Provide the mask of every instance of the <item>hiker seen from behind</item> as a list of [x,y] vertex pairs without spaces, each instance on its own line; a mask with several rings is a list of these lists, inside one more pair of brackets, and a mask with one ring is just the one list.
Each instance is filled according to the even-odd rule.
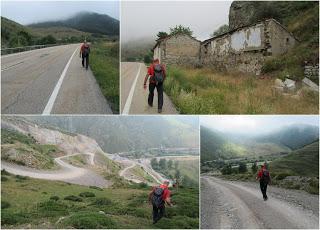
[[173,205],[170,199],[170,195],[171,193],[168,187],[170,182],[168,181],[164,181],[164,183],[159,186],[153,187],[152,191],[149,194],[149,201],[152,205],[153,210],[152,211],[153,220],[153,224],[157,223],[164,215],[165,213],[165,205],[173,206]]
[[260,184],[260,188],[263,196],[263,200],[264,198],[265,202],[268,198],[267,194],[267,185],[271,183],[271,179],[269,171],[268,172],[267,168],[265,164],[263,165],[261,165],[261,169],[258,172],[256,179],[259,180]]
[[157,89],[158,97],[158,113],[162,113],[163,101],[163,85],[166,75],[165,65],[160,64],[159,59],[155,59],[152,64],[148,67],[148,70],[144,80],[144,89],[146,89],[147,80],[149,79],[149,86],[148,105],[151,107],[153,107],[154,90]]
[[86,70],[88,70],[89,62],[90,47],[86,40],[85,40],[83,44],[81,45],[80,52],[80,59],[82,56],[82,66],[86,68]]

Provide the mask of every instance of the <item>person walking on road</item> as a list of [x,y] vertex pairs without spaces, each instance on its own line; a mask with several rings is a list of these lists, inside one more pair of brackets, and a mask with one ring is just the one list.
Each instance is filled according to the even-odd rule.
[[148,104],[151,108],[153,105],[154,92],[155,88],[157,88],[158,98],[158,113],[162,113],[163,101],[163,85],[166,75],[165,65],[160,64],[159,59],[155,59],[151,65],[149,66],[148,71],[144,80],[144,89],[146,89],[146,84],[149,77],[149,87]]
[[82,66],[87,68],[85,69],[88,70],[89,61],[90,47],[86,40],[85,40],[83,44],[81,45],[80,52],[80,57],[82,57]]
[[266,195],[267,189],[267,185],[271,183],[271,179],[270,174],[266,167],[266,165],[261,165],[261,169],[258,172],[256,179],[257,181],[259,178],[261,193],[262,191],[263,199],[266,201],[268,198],[267,193]]
[[153,209],[152,213],[153,217],[153,224],[157,223],[164,215],[165,213],[165,204],[168,204],[169,206],[173,206],[170,199],[170,190],[168,189],[169,183],[169,181],[164,181],[164,183],[159,186],[153,187],[152,191],[149,194],[149,202],[151,202]]

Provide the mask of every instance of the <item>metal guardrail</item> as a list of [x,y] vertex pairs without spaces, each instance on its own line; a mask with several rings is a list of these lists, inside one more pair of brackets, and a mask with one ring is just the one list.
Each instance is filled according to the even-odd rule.
[[32,50],[38,49],[51,47],[61,45],[66,45],[64,44],[48,44],[44,45],[39,45],[29,46],[19,47],[9,48],[1,49],[1,55],[3,55],[15,53],[27,51]]

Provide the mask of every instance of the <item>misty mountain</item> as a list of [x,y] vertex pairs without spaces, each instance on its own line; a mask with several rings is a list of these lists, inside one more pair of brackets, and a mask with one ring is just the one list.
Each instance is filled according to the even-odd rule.
[[188,118],[186,117],[182,120],[178,117],[171,116],[166,118],[158,116],[126,116],[116,117],[112,116],[102,117],[99,116],[95,117],[74,117],[70,116],[62,117],[42,117],[28,117],[27,119],[35,121],[41,124],[58,127],[72,133],[79,133],[90,137],[96,140],[103,150],[110,153],[125,152],[135,150],[143,150],[147,148],[160,147],[198,147],[198,122],[190,121],[195,118]]
[[298,149],[319,139],[319,128],[316,126],[301,124],[295,124],[297,125],[293,125],[282,128],[282,129],[266,135],[256,138],[256,141],[261,142],[271,142],[280,144],[288,147],[293,150]]
[[110,35],[115,35],[115,36],[119,35],[119,20],[113,18],[107,15],[90,12],[80,12],[74,16],[69,18],[65,20],[51,21],[36,23],[28,25],[34,28],[39,28],[62,27],[66,27],[75,29],[80,31],[99,34]]
[[299,125],[294,125],[288,126],[267,134],[254,135],[246,134],[246,135],[234,133],[226,133],[203,126],[201,128],[201,160],[202,162],[211,160],[237,158],[251,156],[260,156],[273,154],[287,152],[301,148],[304,146],[319,140],[319,131],[317,126],[305,125]]

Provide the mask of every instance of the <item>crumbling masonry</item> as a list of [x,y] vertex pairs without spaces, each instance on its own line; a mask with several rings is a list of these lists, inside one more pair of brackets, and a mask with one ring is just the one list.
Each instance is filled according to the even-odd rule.
[[158,41],[153,49],[154,54],[154,58],[158,58],[163,64],[180,64],[198,66],[196,65],[206,66],[223,71],[233,71],[249,73],[260,74],[263,63],[267,57],[286,53],[289,49],[293,47],[297,41],[294,36],[285,29],[280,23],[273,19],[270,19],[248,26],[241,27],[202,42],[190,36],[181,34],[167,37]]

